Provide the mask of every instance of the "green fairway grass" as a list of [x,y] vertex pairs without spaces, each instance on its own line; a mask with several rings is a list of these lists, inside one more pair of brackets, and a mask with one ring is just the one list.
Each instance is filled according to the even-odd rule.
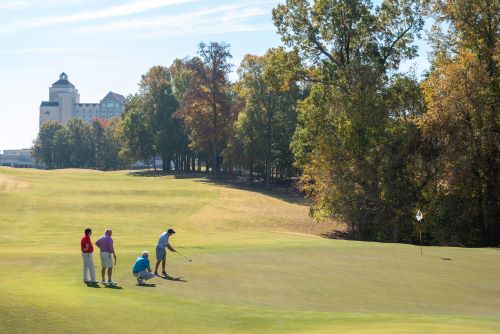
[[[422,257],[418,246],[324,239],[318,235],[335,228],[334,224],[312,223],[307,215],[308,208],[295,196],[238,189],[225,184],[217,184],[202,178],[181,178],[124,172],[105,172],[77,170],[41,171],[25,169],[0,168],[0,328],[1,333],[341,333],[500,333],[500,249],[470,249],[426,246]],[[86,226],[93,228],[92,242],[101,236],[107,227],[112,227],[118,261],[114,278],[120,288],[88,287],[82,283],[82,260],[79,242]],[[131,273],[134,260],[144,250],[149,250],[154,264],[154,250],[158,236],[170,226],[178,232],[171,238],[171,244],[194,261],[188,262],[177,254],[167,253],[167,270],[173,279],[154,278],[155,287],[139,287]],[[94,259],[100,281],[99,254],[95,246]]]

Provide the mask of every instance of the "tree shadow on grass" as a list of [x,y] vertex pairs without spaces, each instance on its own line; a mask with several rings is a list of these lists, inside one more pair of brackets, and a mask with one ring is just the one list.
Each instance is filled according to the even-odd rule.
[[348,229],[344,229],[346,230],[333,230],[329,232],[323,233],[322,232],[321,236],[328,239],[347,240],[355,240],[354,236],[350,230]]
[[196,182],[215,185],[227,188],[242,190],[258,193],[272,197],[276,199],[282,200],[288,203],[295,204],[299,204],[306,205],[307,203],[303,196],[292,186],[281,187],[273,185],[273,189],[269,190],[265,188],[264,184],[256,183],[251,185],[241,179],[232,180],[222,179],[210,179],[205,177],[203,178],[199,178]]
[[127,175],[137,177],[156,177],[169,176],[173,176],[177,179],[181,179],[200,178],[206,177],[206,175],[197,173],[190,173],[182,172],[168,171],[156,170],[158,171],[150,170],[140,170],[136,171],[132,171],[127,173]]
[[302,194],[298,191],[289,183],[282,185],[274,184],[272,190],[267,190],[262,182],[256,182],[251,185],[242,177],[237,178],[215,179],[209,178],[205,173],[191,173],[167,171],[162,171],[140,170],[138,171],[131,171],[126,175],[137,177],[151,177],[172,176],[176,179],[198,179],[196,182],[206,183],[229,188],[249,191],[262,194],[294,204],[307,204]]
[[273,184],[272,190],[266,189],[263,181],[249,184],[246,177],[229,177],[217,179],[210,178],[207,173],[194,173],[156,170],[140,170],[136,171],[127,172],[127,175],[137,177],[151,177],[172,176],[176,179],[198,179],[197,182],[212,184],[224,187],[260,193],[294,204],[307,204],[303,196],[293,185],[291,181],[284,182],[284,181]]

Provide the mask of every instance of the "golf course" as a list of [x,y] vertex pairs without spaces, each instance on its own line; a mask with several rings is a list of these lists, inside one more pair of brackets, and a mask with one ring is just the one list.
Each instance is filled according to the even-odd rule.
[[[336,227],[334,223],[317,223],[310,220],[307,206],[300,196],[278,192],[266,192],[225,183],[217,183],[203,177],[169,176],[128,171],[106,172],[71,169],[49,171],[0,167],[0,266],[3,270],[0,280],[0,333],[424,333],[500,333],[500,249],[482,248],[424,247],[422,256],[418,246],[328,239],[320,236]],[[101,236],[106,228],[112,228],[117,261],[113,279],[118,283],[116,287],[88,286],[82,282],[82,260],[80,240],[86,227],[93,228],[92,243]],[[171,277],[167,279],[156,277],[147,282],[156,286],[138,286],[131,272],[132,265],[143,250],[148,250],[153,264],[155,246],[160,234],[171,227],[177,232],[170,240],[170,244],[193,262],[171,252],[167,253],[167,269]],[[100,281],[99,252],[96,246],[94,253],[97,277]]]

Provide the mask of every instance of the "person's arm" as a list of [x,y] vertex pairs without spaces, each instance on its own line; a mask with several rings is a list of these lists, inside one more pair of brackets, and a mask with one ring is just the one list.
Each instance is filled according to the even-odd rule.
[[114,243],[112,239],[111,240],[111,249],[115,262],[115,266],[116,264],[116,257],[117,259],[116,254],[114,248]]
[[169,244],[167,244],[167,248],[172,252],[176,252],[174,248]]
[[100,243],[101,239],[97,239],[95,243],[95,244],[99,249],[100,247]]
[[85,238],[82,238],[81,240],[82,252],[85,253],[87,252],[90,247],[90,245],[86,242]]

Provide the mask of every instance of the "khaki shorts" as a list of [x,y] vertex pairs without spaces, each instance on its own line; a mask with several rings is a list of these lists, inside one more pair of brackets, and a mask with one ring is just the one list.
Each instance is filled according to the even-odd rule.
[[101,263],[101,267],[104,268],[111,268],[113,267],[112,254],[113,253],[105,252],[101,252],[100,255]]

